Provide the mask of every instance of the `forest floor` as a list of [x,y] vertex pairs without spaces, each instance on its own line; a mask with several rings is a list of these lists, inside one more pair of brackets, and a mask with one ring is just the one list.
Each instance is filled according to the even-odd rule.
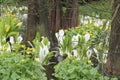
[[100,17],[101,18],[110,19],[111,17],[111,10],[112,0],[100,0],[102,1],[97,1],[91,2],[85,5],[81,5],[80,8],[80,14],[83,15],[88,15],[93,17],[96,16],[97,13]]

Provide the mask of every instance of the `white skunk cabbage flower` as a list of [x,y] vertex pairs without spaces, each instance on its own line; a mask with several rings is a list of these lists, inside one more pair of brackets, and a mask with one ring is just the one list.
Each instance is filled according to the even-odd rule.
[[96,48],[93,48],[94,51],[97,56],[97,60],[100,62],[98,51]]
[[62,28],[59,32],[59,34],[60,36],[64,36],[64,30]]
[[39,59],[41,63],[42,63],[42,62],[49,52],[48,48],[47,47],[47,46],[42,47],[44,48],[40,47],[39,55]]
[[103,21],[99,19],[96,19],[94,25],[97,26],[102,26],[103,25]]
[[21,35],[17,38],[18,43],[19,42],[22,42],[23,39]]
[[10,37],[10,42],[12,45],[15,41],[14,42],[14,37]]
[[91,56],[93,52],[93,51],[89,49],[89,51],[88,49],[86,53],[88,58],[89,60]]
[[72,43],[73,47],[77,46],[78,44],[78,40],[80,35],[78,33],[77,35],[73,35],[72,39]]
[[84,39],[85,37],[85,42],[87,42],[90,38],[90,34],[88,32],[86,35],[85,33]]
[[64,31],[62,28],[60,31],[59,29],[59,32],[55,34],[58,40],[59,43],[60,41],[61,45],[63,43]]
[[78,53],[77,50],[72,50],[74,56],[77,57],[78,57]]

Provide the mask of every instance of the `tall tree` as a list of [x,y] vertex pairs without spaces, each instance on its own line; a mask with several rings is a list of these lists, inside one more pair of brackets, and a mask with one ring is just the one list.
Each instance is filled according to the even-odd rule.
[[41,36],[45,36],[48,37],[48,38],[51,42],[52,40],[49,33],[50,33],[49,30],[49,26],[48,15],[49,13],[47,4],[48,0],[28,0],[28,18],[27,23],[28,21],[27,25],[26,36],[26,41],[32,41],[35,37],[36,32],[39,32]]
[[50,0],[50,7],[49,18],[50,28],[50,32],[52,36],[51,35],[52,39],[52,44],[53,42],[52,46],[56,46],[57,42],[58,44],[56,37],[55,38],[55,33],[59,30],[62,25],[62,9],[61,0]]
[[32,41],[33,40],[35,36],[36,29],[35,25],[36,27],[36,4],[37,4],[35,0],[28,0],[28,15],[27,26],[26,35],[26,39],[24,40],[28,41]]
[[66,11],[65,15],[65,19],[63,20],[65,20],[63,25],[65,29],[72,28],[70,27],[75,27],[79,25],[78,20],[79,16],[78,18],[78,0],[67,0]]
[[37,8],[36,6],[37,14],[37,31],[40,32],[41,35],[44,36],[48,37],[48,39],[50,35],[49,34],[49,24],[48,17],[49,13],[48,8],[48,0],[36,0],[37,2],[37,6],[36,4]]
[[111,29],[110,39],[109,46],[109,52],[108,59],[106,64],[107,72],[111,74],[112,75],[120,76],[120,0],[113,0],[112,12],[112,16]]

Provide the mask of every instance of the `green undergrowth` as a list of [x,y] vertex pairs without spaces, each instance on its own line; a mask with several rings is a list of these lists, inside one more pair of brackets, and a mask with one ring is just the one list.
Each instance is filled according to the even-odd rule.
[[[61,62],[57,65],[55,67],[55,75],[58,79],[59,77],[59,80],[109,80],[109,78],[105,76],[103,76],[100,74],[99,73],[96,68],[94,68],[89,64],[88,64],[86,60],[83,60],[77,59],[73,57],[69,58],[68,58]],[[113,80],[117,80],[114,78],[110,79]]]
[[99,0],[101,1],[97,1],[89,3],[85,5],[80,5],[80,14],[86,15],[93,16],[95,17],[97,13],[100,17],[100,18],[104,18],[109,19],[111,18],[111,4],[112,0]]

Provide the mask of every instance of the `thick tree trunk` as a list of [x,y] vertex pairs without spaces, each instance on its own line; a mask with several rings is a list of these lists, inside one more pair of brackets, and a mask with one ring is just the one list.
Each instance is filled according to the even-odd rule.
[[72,28],[70,27],[75,27],[79,25],[78,18],[79,18],[78,15],[78,0],[67,0],[67,4],[65,16],[64,23],[63,25],[65,29]]
[[48,6],[48,2],[47,4],[48,0],[36,0],[37,2],[37,6],[36,4],[37,8],[37,30],[40,34],[42,36],[48,37],[48,38],[51,42],[50,32],[49,25],[48,14],[49,16]]
[[50,11],[49,16],[50,26],[50,30],[54,31],[58,31],[61,26],[61,22],[62,10],[61,1],[59,0],[50,0]]
[[26,39],[24,40],[28,41],[32,41],[34,39],[36,30],[36,1],[34,0],[28,0],[28,17],[27,24],[26,37],[25,36]]
[[60,28],[62,25],[62,21],[61,23],[62,17],[62,8],[61,1],[59,0],[50,0],[50,6],[49,19],[50,27],[50,31],[52,39],[52,45],[50,46],[54,46],[52,47],[57,46],[58,42],[56,37],[55,34]]
[[28,6],[28,19],[26,35],[25,37],[26,37],[25,41],[32,41],[35,37],[36,32],[39,32],[41,36],[45,36],[48,37],[48,38],[51,42],[52,40],[49,27],[49,22],[48,17],[49,13],[48,8],[48,2],[47,4],[48,0],[28,0],[29,5]]
[[114,0],[113,5],[112,11],[113,10],[112,16],[111,31],[110,39],[109,46],[109,52],[108,59],[106,65],[107,72],[111,74],[112,75],[120,76],[120,0]]

